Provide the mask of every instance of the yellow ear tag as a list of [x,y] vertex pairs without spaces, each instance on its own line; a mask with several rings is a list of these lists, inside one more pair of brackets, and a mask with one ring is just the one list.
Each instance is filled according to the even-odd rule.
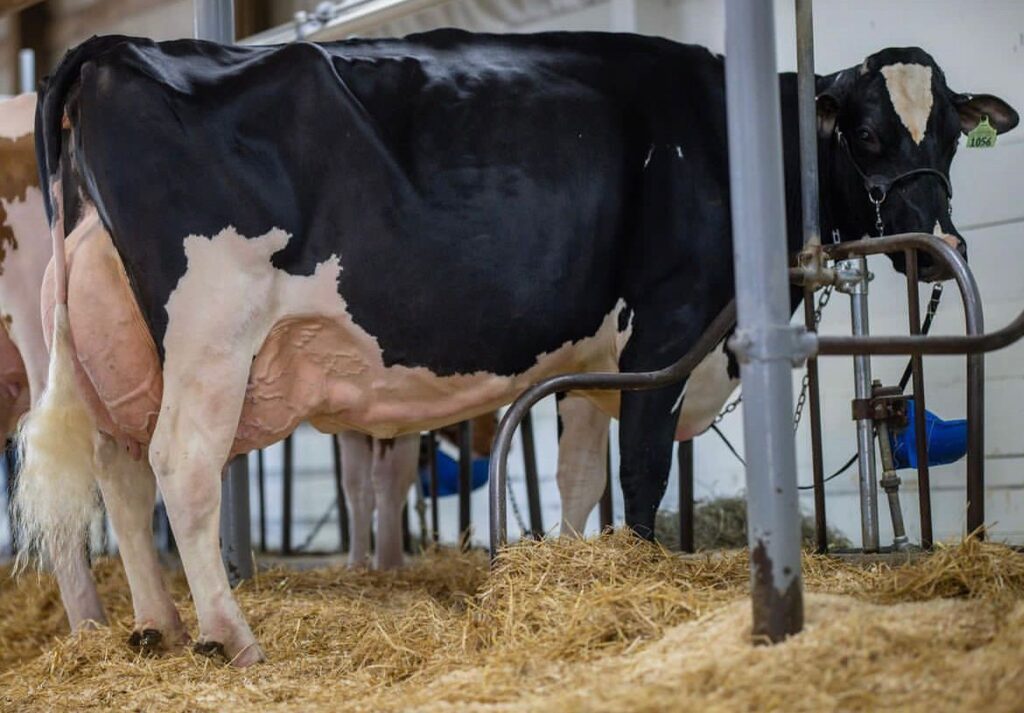
[[968,132],[966,146],[969,148],[991,148],[996,145],[997,137],[997,131],[990,124],[986,114],[975,128]]

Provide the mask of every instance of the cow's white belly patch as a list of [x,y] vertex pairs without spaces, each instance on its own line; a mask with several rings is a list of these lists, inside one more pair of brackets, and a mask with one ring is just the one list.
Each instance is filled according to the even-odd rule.
[[583,370],[613,370],[617,368],[616,321],[620,305],[608,315],[594,335],[538,356],[533,367],[513,377],[480,372],[441,377],[424,367],[386,366],[377,339],[354,321],[337,286],[345,256],[331,255],[309,276],[295,276],[271,265],[270,256],[284,248],[291,236],[276,227],[263,236],[248,239],[229,226],[212,237],[190,235],[184,239],[188,268],[167,302],[168,326],[164,341],[168,367],[173,354],[209,350],[211,365],[220,350],[251,350],[253,359],[234,452],[275,441],[305,419],[326,432],[352,428],[383,438],[434,427],[489,411],[511,401],[523,388],[551,374]]
[[676,439],[682,441],[690,439],[708,429],[727,400],[740,384],[740,379],[730,377],[728,373],[728,360],[724,341],[698,364],[688,380],[677,427]]

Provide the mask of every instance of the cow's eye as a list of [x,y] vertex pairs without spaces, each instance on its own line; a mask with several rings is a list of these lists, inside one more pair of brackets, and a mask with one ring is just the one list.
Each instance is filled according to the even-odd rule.
[[863,144],[869,146],[873,146],[877,144],[877,138],[874,133],[870,128],[862,126],[863,127],[858,128],[856,134],[859,141]]

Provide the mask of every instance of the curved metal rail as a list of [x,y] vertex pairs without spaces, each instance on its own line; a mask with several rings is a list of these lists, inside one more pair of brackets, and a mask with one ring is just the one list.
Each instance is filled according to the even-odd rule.
[[[971,454],[968,463],[968,526],[983,524],[983,411],[984,353],[1005,347],[1024,336],[1024,311],[1005,328],[985,334],[980,293],[972,273],[959,253],[936,236],[922,233],[908,233],[879,238],[872,238],[830,246],[826,250],[831,257],[878,254],[911,250],[924,250],[948,267],[960,292],[964,307],[967,336],[918,336],[816,337],[818,355],[899,354],[968,354],[968,447]],[[507,475],[507,458],[512,436],[527,410],[542,398],[557,392],[573,390],[645,390],[672,384],[687,376],[703,357],[722,340],[735,322],[735,305],[732,301],[716,318],[690,351],[676,363],[658,371],[637,373],[580,373],[555,376],[537,383],[517,398],[502,419],[497,432],[489,470],[490,514],[490,549],[492,559],[507,540],[505,486]]]
[[724,338],[736,321],[735,301],[731,301],[714,320],[686,355],[671,365],[658,371],[630,373],[602,372],[565,374],[552,377],[539,382],[522,393],[512,404],[499,424],[489,465],[490,551],[492,560],[507,541],[506,493],[507,459],[513,434],[528,411],[538,400],[554,393],[573,390],[648,390],[676,383],[687,376],[708,353]]

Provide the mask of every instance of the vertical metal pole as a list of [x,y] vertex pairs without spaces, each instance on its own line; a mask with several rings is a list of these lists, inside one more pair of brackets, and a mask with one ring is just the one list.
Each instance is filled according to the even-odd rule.
[[[857,435],[859,486],[861,515],[862,547],[865,552],[878,552],[879,545],[877,479],[874,452],[874,423],[869,417],[856,420]],[[856,337],[869,335],[868,285],[869,277],[865,256],[858,256],[837,262],[837,269],[846,274],[848,279],[843,289],[850,297],[852,333]],[[853,356],[855,397],[858,401],[870,399],[872,395],[872,383],[870,359],[868,355]]]
[[264,451],[260,448],[257,452],[257,482],[259,509],[258,531],[259,533],[259,546],[260,552],[264,553],[267,551],[266,538],[266,528],[267,520],[266,503],[265,480],[265,464]]
[[[229,579],[252,577],[251,545],[248,479],[248,462],[246,456],[238,456],[229,463],[227,475],[222,484],[221,530],[222,540],[222,551],[228,566]],[[194,29],[196,38],[210,40],[226,44],[234,43],[234,8],[232,0],[194,0]]]
[[338,506],[339,541],[341,552],[348,552],[350,547],[347,505],[343,485],[342,462],[339,439],[336,433],[331,436],[332,444],[333,472]]
[[[818,360],[812,356],[807,362],[808,387],[812,454],[812,480],[814,487],[815,543],[817,553],[826,553],[828,549],[826,504],[824,482],[821,409],[819,383]],[[805,327],[811,331],[816,331],[814,308],[815,292],[809,288],[804,290]]]
[[292,551],[292,512],[293,490],[293,435],[288,435],[283,442],[282,469],[282,537],[281,554],[290,555]]
[[234,5],[233,0],[194,0],[194,34],[197,39],[208,40],[225,44],[232,44],[235,40]]
[[[818,155],[815,66],[814,61],[813,0],[796,0],[796,21],[798,84],[798,103],[802,204],[802,216],[804,244],[820,244]],[[813,474],[816,547],[821,554],[827,551],[827,530],[824,486],[819,382],[817,359],[812,357],[807,363]],[[808,330],[816,331],[814,312],[814,291],[807,289],[804,293],[805,325]]]
[[427,450],[429,481],[430,486],[431,512],[431,533],[432,539],[435,544],[439,542],[439,505],[438,490],[439,484],[438,480],[436,440],[436,432],[431,431],[427,433]]
[[531,412],[527,411],[520,426],[520,434],[522,441],[525,477],[530,521],[531,533],[536,540],[544,537],[544,531],[539,488],[539,483],[536,452]]
[[679,476],[679,547],[682,552],[691,553],[695,551],[694,528],[695,523],[694,484],[693,441],[688,440],[677,443],[678,472]]
[[472,422],[467,420],[459,424],[459,470],[458,489],[459,511],[459,535],[460,547],[468,549],[470,540],[471,514],[470,502],[471,494]]
[[[982,353],[967,355],[967,416],[968,420],[967,481],[967,530],[983,540],[985,536],[984,469],[984,402],[985,396],[984,361],[986,356]],[[977,333],[984,333],[984,328],[980,316],[976,326]]]
[[799,521],[794,440],[792,428],[792,365],[799,357],[803,342],[791,327],[786,251],[780,106],[776,62],[773,5],[762,0],[726,0],[726,87],[733,240],[738,326],[732,345],[742,355],[741,372],[744,395],[744,439],[746,452],[761,454],[748,462],[746,481],[753,609],[752,633],[755,640],[777,642],[802,629],[803,615]]
[[251,547],[248,476],[248,458],[244,455],[233,458],[227,467],[227,474],[223,481],[222,490],[221,525],[220,529],[222,553],[229,580],[233,585],[254,575]]
[[19,76],[19,91],[22,93],[34,92],[36,89],[36,70],[35,53],[33,49],[27,48],[19,50],[18,54]]
[[613,527],[613,488],[611,472],[611,450],[609,441],[606,447],[605,472],[605,488],[600,500],[599,509],[600,528],[602,532]]
[[[911,355],[911,364],[913,383],[913,395],[915,407],[915,433],[916,441],[919,507],[921,535],[921,548],[931,549],[933,545],[933,528],[930,493],[930,476],[927,452],[927,435],[925,431],[925,393],[923,369],[923,358],[919,355]],[[922,333],[918,287],[918,269],[917,254],[915,250],[907,250],[905,254],[908,303],[909,333],[914,336]]]

